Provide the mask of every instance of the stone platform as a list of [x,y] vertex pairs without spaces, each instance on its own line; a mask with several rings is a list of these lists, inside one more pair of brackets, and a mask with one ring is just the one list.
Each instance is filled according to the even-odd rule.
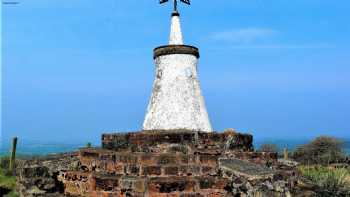
[[[262,178],[267,179],[273,177],[273,171],[265,166],[277,162],[277,153],[261,153],[253,152],[253,139],[251,135],[232,132],[216,133],[210,133],[179,131],[146,131],[123,134],[103,134],[102,139],[102,148],[84,148],[79,151],[79,170],[60,173],[59,180],[65,184],[65,194],[73,196],[141,196],[161,197],[220,196],[228,196],[232,191],[232,178],[235,174],[249,178]],[[257,169],[260,173],[252,173],[252,169]],[[245,166],[241,166],[241,161],[247,161]],[[234,168],[236,162],[239,168]],[[249,171],[244,170],[249,167]],[[235,158],[240,160],[231,160]]]
[[220,133],[210,133],[179,131],[145,131],[141,132],[118,134],[102,134],[102,148],[82,148],[76,154],[37,161],[28,161],[20,170],[18,180],[21,196],[61,196],[120,197],[200,197],[231,196],[289,196],[297,189],[298,175],[294,167],[286,166],[278,163],[277,153],[255,152],[253,148],[253,137],[248,134],[242,134],[231,131]]

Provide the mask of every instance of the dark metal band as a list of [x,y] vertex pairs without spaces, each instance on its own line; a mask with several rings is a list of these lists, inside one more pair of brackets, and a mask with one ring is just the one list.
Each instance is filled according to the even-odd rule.
[[179,12],[175,11],[173,12],[172,12],[171,16],[180,16]]
[[200,57],[198,48],[192,46],[186,45],[164,45],[166,46],[161,46],[154,49],[154,59],[155,59],[160,56],[174,54],[188,54],[196,56],[198,58]]

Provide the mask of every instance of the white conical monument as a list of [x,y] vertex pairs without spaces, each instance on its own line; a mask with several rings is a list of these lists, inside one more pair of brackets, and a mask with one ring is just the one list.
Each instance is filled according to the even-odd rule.
[[192,46],[184,45],[180,22],[180,16],[175,7],[171,20],[171,27],[169,45],[159,47],[154,50],[154,56],[156,67],[156,77],[153,86],[153,90],[143,125],[143,130],[184,130],[195,131],[212,132],[212,128],[208,116],[203,96],[202,97],[197,71],[197,66],[199,55],[198,49]]

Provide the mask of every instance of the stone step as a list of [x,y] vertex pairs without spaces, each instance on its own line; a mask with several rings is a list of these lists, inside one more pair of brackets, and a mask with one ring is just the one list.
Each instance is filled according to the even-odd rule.
[[224,176],[229,177],[236,176],[240,176],[245,177],[251,180],[255,179],[259,179],[272,178],[275,173],[275,171],[265,166],[259,165],[249,162],[237,159],[231,158],[229,159],[220,159],[219,161],[220,165],[220,169],[222,172]]
[[82,171],[91,172],[97,171],[98,172],[104,172],[114,174],[155,176],[164,175],[205,175],[216,174],[218,167],[218,162],[219,156],[215,155],[200,154],[192,155],[188,155],[180,153],[176,154],[162,153],[164,154],[152,153],[134,153],[132,154],[123,152],[121,153],[102,150],[90,149],[84,149],[80,151],[80,168]]
[[[141,175],[149,169],[156,169],[155,172],[163,174],[171,169],[175,166],[179,169],[201,169],[198,171],[204,174],[212,173],[218,166],[219,159],[230,158],[249,161],[256,164],[267,165],[277,162],[277,153],[245,152],[235,151],[225,154],[224,156],[215,154],[211,154],[200,152],[194,154],[174,153],[139,153],[119,152],[108,150],[88,148],[80,150],[79,154],[80,164],[80,169],[84,171],[105,171],[112,174],[137,174]],[[178,170],[180,174],[188,173],[197,174],[197,171],[187,172],[191,170]]]
[[86,172],[104,172],[109,174],[118,175],[124,175],[147,176],[164,176],[173,175],[184,176],[205,175],[214,175],[219,171],[217,166],[214,167],[206,165],[157,165],[153,166],[145,165],[122,165],[124,164],[116,165],[101,165],[92,168],[80,168]]
[[193,154],[175,153],[146,153],[132,152],[134,153],[126,152],[120,152],[108,151],[101,149],[86,148],[88,149],[81,149],[79,153],[79,158],[83,163],[85,162],[90,163],[96,161],[104,161],[116,163],[133,164],[140,164],[155,165],[178,164],[193,164],[197,163],[204,164],[208,163],[211,164],[216,164],[218,159],[222,155],[214,153],[214,154],[203,152],[197,152]]
[[235,152],[230,152],[225,154],[225,157],[220,157],[223,158],[229,158],[238,159],[246,161],[248,161],[255,164],[266,165],[277,164],[278,160],[278,153],[272,152],[251,152],[233,151]]
[[115,175],[109,175],[97,173],[93,173],[89,174],[75,171],[70,171],[60,175],[60,179],[66,186],[65,192],[69,195],[82,196],[102,196],[106,195],[121,196],[127,195],[136,196],[142,196],[146,193],[150,196],[165,196],[169,195],[180,196],[196,195],[201,196],[205,196],[209,193],[213,193],[217,192],[222,193],[226,193],[226,189],[231,186],[229,179],[213,176],[179,176],[155,177]]
[[243,134],[237,133],[230,131],[222,133],[215,132],[207,133],[203,132],[185,131],[180,130],[178,131],[149,131],[129,133],[122,133],[102,134],[102,148],[105,149],[121,151],[122,150],[128,150],[132,152],[146,152],[157,151],[157,149],[168,148],[173,144],[181,145],[185,145],[191,147],[200,147],[206,149],[211,147],[225,149],[238,150],[249,151],[253,149],[253,144],[252,146],[253,139],[252,135],[247,134]]

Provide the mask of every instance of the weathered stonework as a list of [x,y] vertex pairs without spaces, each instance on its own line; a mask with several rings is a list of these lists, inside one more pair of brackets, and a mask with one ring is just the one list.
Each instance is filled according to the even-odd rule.
[[112,150],[116,150],[120,151],[125,149],[132,150],[146,151],[143,149],[148,149],[149,152],[170,152],[173,150],[179,149],[186,152],[191,151],[218,151],[234,149],[235,150],[249,151],[253,149],[253,139],[252,135],[230,132],[218,133],[214,132],[210,133],[202,132],[192,132],[185,130],[174,130],[170,131],[162,130],[157,130],[153,131],[149,131],[129,133],[102,134],[102,148]]
[[[63,173],[60,179],[66,186],[65,193],[71,195],[83,195],[102,196],[104,195],[125,196],[224,196],[229,195],[231,180],[220,175],[221,170],[220,161],[223,158],[229,159],[231,154],[235,153],[242,158],[253,154],[252,136],[233,132],[215,133],[180,131],[150,131],[129,133],[111,134],[103,134],[102,139],[102,149],[90,148],[81,149],[79,153],[80,167],[80,171],[75,171]],[[276,162],[277,157],[271,156],[269,157],[260,157],[259,163]],[[78,179],[80,184],[74,184]],[[79,177],[73,181],[72,177]]]
[[20,162],[18,167],[17,174],[17,190],[21,197],[64,197],[65,186],[62,182],[58,180],[59,175],[67,171],[71,171],[78,170],[79,162],[78,153],[67,153],[65,154],[52,155],[42,158],[38,158],[26,161]]
[[100,197],[124,197],[128,196],[137,197],[210,197],[250,196],[254,197],[289,196],[296,196],[307,193],[312,195],[315,188],[301,180],[296,169],[278,162],[276,153],[254,152],[252,144],[253,139],[251,135],[236,133],[231,131],[220,133],[193,132],[177,130],[178,131],[154,131],[112,134],[102,134],[102,148],[81,148],[78,153],[61,155],[25,162],[20,168],[18,175],[18,186],[21,196],[70,196],[77,197],[81,196]]

